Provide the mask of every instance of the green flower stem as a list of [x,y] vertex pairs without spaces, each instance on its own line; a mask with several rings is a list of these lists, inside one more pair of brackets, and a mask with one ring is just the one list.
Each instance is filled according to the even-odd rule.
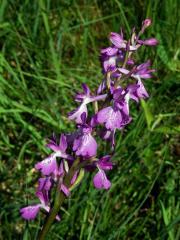
[[[63,192],[59,190],[61,181],[58,182],[55,198],[54,205],[51,210],[45,221],[45,222],[38,236],[38,240],[44,240],[49,230],[61,207],[66,197],[65,196]],[[69,188],[71,185],[71,180],[77,170],[78,168],[79,170],[79,159],[76,159],[73,164],[68,173],[65,177],[64,182],[65,186],[66,186]]]

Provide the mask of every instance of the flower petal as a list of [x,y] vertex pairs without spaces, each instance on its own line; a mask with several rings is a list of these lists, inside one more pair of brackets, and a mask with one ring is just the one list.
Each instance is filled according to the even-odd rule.
[[111,187],[111,183],[110,182],[107,178],[105,172],[102,170],[98,171],[98,173],[94,176],[93,180],[94,186],[98,189],[109,189]]
[[97,149],[97,144],[95,139],[90,135],[92,134],[84,134],[81,138],[77,139],[74,141],[73,150],[76,151],[76,155],[78,156],[91,157],[96,155]]
[[60,190],[68,197],[70,194],[70,192],[68,188],[63,184],[61,184],[61,189]]
[[32,205],[25,207],[21,209],[20,208],[20,212],[22,217],[23,218],[27,220],[31,220],[35,219],[40,209],[40,204],[36,204],[38,205]]
[[36,169],[41,171],[44,175],[48,175],[52,173],[56,170],[57,170],[58,166],[57,168],[57,164],[55,156],[53,154],[49,156],[49,157],[42,161],[36,164],[35,167]]
[[67,148],[67,144],[66,137],[63,133],[62,135],[61,133],[59,146],[61,150],[61,151],[65,152]]
[[82,120],[81,117],[82,113],[86,113],[86,117],[87,115],[87,108],[86,104],[82,103],[78,108],[71,112],[69,114],[68,118],[71,120],[75,120],[76,123],[82,124]]

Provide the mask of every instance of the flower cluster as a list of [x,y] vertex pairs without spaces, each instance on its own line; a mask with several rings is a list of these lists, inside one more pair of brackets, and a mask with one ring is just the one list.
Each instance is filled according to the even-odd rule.
[[[137,34],[134,27],[129,40],[125,40],[123,30],[119,33],[111,32],[109,39],[112,45],[101,50],[101,59],[103,79],[95,93],[91,93],[90,89],[86,84],[82,84],[82,92],[76,94],[75,101],[80,103],[76,109],[69,113],[68,118],[76,123],[76,130],[72,133],[61,134],[59,143],[54,135],[51,141],[46,146],[53,151],[48,157],[35,165],[35,169],[39,170],[43,176],[39,181],[36,195],[39,199],[40,203],[23,208],[20,211],[23,218],[29,220],[35,218],[41,208],[46,212],[50,211],[52,201],[50,199],[54,188],[66,197],[68,197],[73,187],[79,180],[81,170],[88,171],[96,171],[92,181],[96,189],[110,189],[111,183],[107,177],[106,172],[113,168],[113,164],[111,160],[115,145],[115,135],[118,130],[122,130],[128,124],[132,121],[129,109],[129,103],[132,99],[136,102],[149,96],[141,79],[147,79],[152,77],[152,73],[156,70],[150,68],[150,60],[140,64],[136,63],[133,54],[142,46],[153,46],[159,44],[155,38],[145,39],[140,39],[146,28],[151,25],[151,19],[146,19],[142,24],[140,31]],[[102,139],[110,143],[110,149],[108,155],[102,156],[98,151],[98,147]],[[90,103],[94,103],[94,114],[88,112]],[[60,218],[57,214],[56,219],[59,220]]]

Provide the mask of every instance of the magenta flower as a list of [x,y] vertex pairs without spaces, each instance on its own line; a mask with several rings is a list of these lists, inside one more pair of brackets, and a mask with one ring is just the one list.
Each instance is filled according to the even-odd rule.
[[102,109],[102,110],[99,111],[95,117],[95,121],[100,124],[104,123],[106,128],[109,130],[113,131],[116,129],[121,129],[131,121],[131,117],[129,115],[129,95],[125,93],[125,91],[121,89],[117,89],[116,91],[115,89],[113,96],[114,100],[113,101],[113,105]]
[[[126,49],[127,47],[127,43],[128,43],[127,41],[123,39],[123,35],[122,31],[121,34],[115,33],[116,32],[111,32],[110,36],[110,40],[115,47],[119,49]],[[137,49],[137,47],[135,46],[129,45],[129,47],[128,47],[130,51],[138,50]]]
[[118,48],[116,47],[106,47],[108,48],[101,49],[101,54],[108,56],[113,56],[117,54],[118,52]]
[[77,138],[74,140],[73,147],[73,151],[75,151],[76,155],[79,156],[83,156],[88,158],[96,155],[97,149],[97,145],[96,141],[92,135],[91,136],[92,128],[86,124],[82,126],[81,127],[81,135]]
[[21,210],[20,208],[20,212],[22,217],[23,218],[27,220],[31,220],[35,219],[40,209],[41,205],[42,204],[36,204],[38,205],[34,205],[22,208]]
[[[79,103],[79,106],[69,114],[68,118],[76,122],[75,130],[71,133],[61,135],[58,143],[54,137],[46,146],[53,151],[49,156],[42,161],[37,163],[34,167],[38,170],[45,176],[40,178],[36,194],[40,202],[23,208],[19,211],[24,219],[31,220],[35,218],[41,209],[49,214],[40,234],[40,239],[46,233],[52,221],[56,215],[56,220],[60,220],[58,213],[64,200],[69,197],[72,190],[81,181],[84,176],[85,171],[96,171],[93,180],[93,185],[98,189],[110,189],[111,183],[105,173],[113,168],[110,154],[98,159],[97,150],[98,145],[94,136],[97,136],[99,141],[106,141],[111,144],[107,146],[112,155],[115,150],[115,133],[118,133],[117,129],[122,130],[132,119],[129,112],[129,100],[132,99],[137,102],[141,99],[147,98],[149,96],[145,88],[141,79],[148,79],[152,77],[152,73],[156,70],[150,68],[150,60],[141,64],[137,64],[135,60],[134,52],[143,45],[154,46],[159,42],[154,38],[139,40],[145,29],[151,25],[151,19],[145,19],[140,30],[137,35],[135,28],[132,29],[130,38],[125,41],[122,29],[120,33],[111,32],[109,39],[112,45],[101,50],[101,59],[103,79],[97,90],[94,91],[95,95],[91,94],[89,87],[85,84],[82,84],[82,92],[77,93],[74,100]],[[87,104],[101,100],[105,102],[94,104],[93,114],[88,117],[88,111]],[[53,204],[51,212],[49,207]],[[54,195],[54,200],[49,198]]]
[[153,46],[155,46],[159,44],[158,40],[155,38],[151,38],[143,40],[138,40],[138,43],[142,45]]
[[111,186],[111,184],[109,180],[108,180],[104,170],[111,170],[113,166],[112,162],[108,161],[110,160],[110,156],[108,155],[106,156],[105,156],[100,159],[99,160],[96,164],[97,168],[98,168],[98,172],[96,174],[93,179],[93,183],[96,188],[99,189],[109,189]]
[[142,99],[140,98],[144,99],[149,97],[149,96],[141,80],[139,79],[137,83],[135,84],[129,85],[127,88],[127,90],[129,93],[130,98],[136,101],[137,102],[139,102],[139,99]]
[[38,181],[38,186],[36,194],[36,196],[38,196],[42,203],[45,203],[43,204],[47,205],[49,201],[49,192],[52,186],[51,177],[47,177],[45,178],[40,178]]
[[37,163],[35,166],[36,169],[41,171],[43,175],[49,175],[55,171],[57,171],[58,168],[56,160],[56,156],[53,154],[51,155],[42,161]]
[[150,78],[152,77],[152,73],[155,72],[155,69],[150,69],[149,70],[150,64],[151,66],[150,61],[148,61],[134,68],[133,69],[132,71],[122,68],[118,68],[118,70],[122,73],[126,75],[129,75],[134,78],[138,80],[141,78],[146,79]]
[[66,136],[63,134],[61,134],[60,140],[59,144],[55,144],[57,143],[53,140],[52,139],[48,145],[47,143],[47,147],[53,150],[55,152],[52,154],[44,160],[36,164],[35,167],[36,169],[41,171],[43,175],[49,175],[54,172],[57,172],[58,170],[58,166],[56,160],[57,156],[58,157],[71,160],[74,158],[68,154],[66,154],[67,145]]
[[[46,204],[49,204],[47,203],[43,193],[39,191],[39,192],[36,193],[36,195],[39,199],[41,203],[33,205],[28,206],[21,209],[20,208],[20,212],[22,217],[23,218],[27,220],[31,220],[35,219],[40,210],[41,209],[46,210],[44,211],[48,212],[50,211],[50,207]],[[60,219],[58,215],[57,214],[56,218],[59,222]],[[41,186],[41,183],[40,184]]]
[[142,27],[140,32],[141,34],[144,33],[145,29],[151,25],[152,24],[152,20],[150,19],[145,19],[142,23]]
[[84,112],[86,114],[86,118],[88,116],[87,105],[87,104],[95,101],[104,100],[106,98],[107,94],[96,96],[91,96],[90,94],[90,90],[86,84],[82,84],[83,92],[76,95],[75,99],[77,102],[81,102],[81,105],[76,109],[69,113],[69,119],[71,120],[75,120],[76,123],[81,124],[82,122],[81,116]]

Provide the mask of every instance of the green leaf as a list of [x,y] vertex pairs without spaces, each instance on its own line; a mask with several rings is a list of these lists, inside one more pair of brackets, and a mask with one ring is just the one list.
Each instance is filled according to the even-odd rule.
[[141,104],[143,108],[146,119],[147,125],[149,130],[150,130],[151,124],[154,118],[147,103],[142,99],[141,102]]
[[75,187],[79,185],[82,180],[84,176],[85,171],[83,170],[85,169],[81,169],[75,182],[69,189],[70,191],[74,189]]

